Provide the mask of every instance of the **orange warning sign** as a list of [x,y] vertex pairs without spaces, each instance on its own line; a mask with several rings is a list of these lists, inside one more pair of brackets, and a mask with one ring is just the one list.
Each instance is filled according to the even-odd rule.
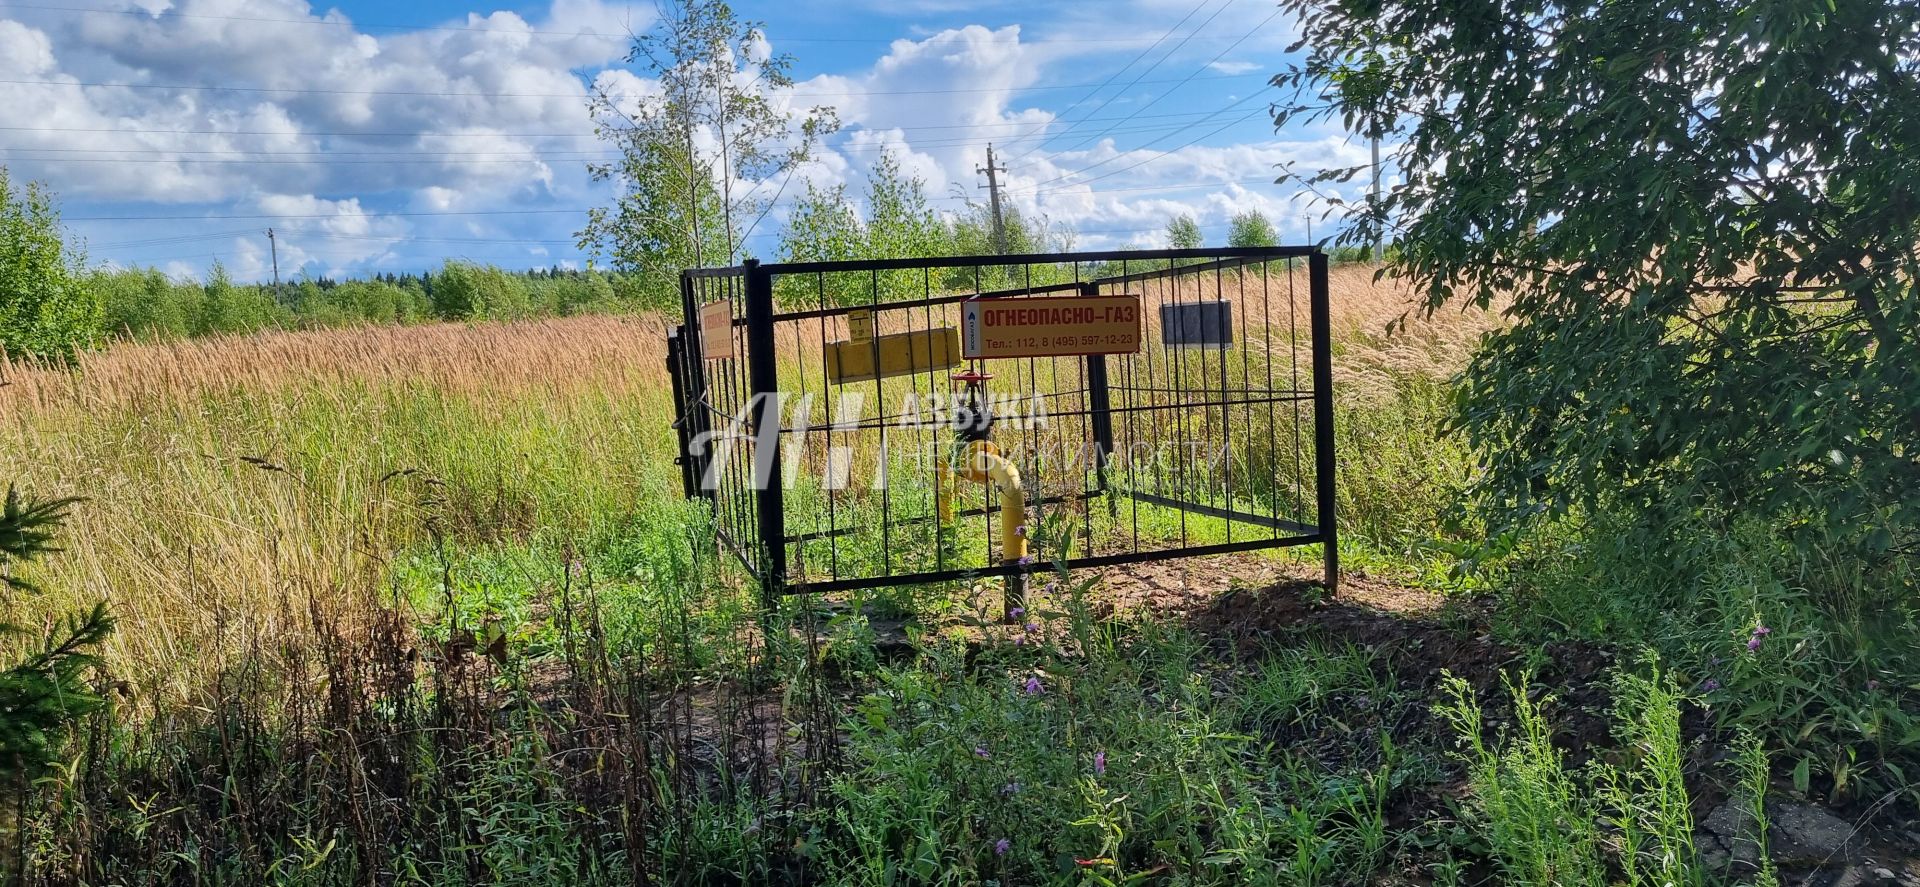
[[735,356],[731,303],[723,300],[703,305],[699,311],[702,354],[705,359],[710,360],[731,358]]
[[1140,297],[1135,295],[982,299],[962,303],[963,357],[978,359],[1137,353],[1141,346]]

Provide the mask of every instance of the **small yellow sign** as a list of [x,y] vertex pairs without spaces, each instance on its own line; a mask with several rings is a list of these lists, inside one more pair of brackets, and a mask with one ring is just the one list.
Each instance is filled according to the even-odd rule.
[[829,343],[826,353],[827,373],[832,384],[844,384],[945,369],[959,365],[959,335],[955,328],[940,328]]
[[703,305],[699,312],[703,358],[709,360],[735,358],[731,302],[723,300]]
[[1141,349],[1140,296],[1134,295],[980,299],[962,303],[963,356],[968,359],[981,359],[1135,353]]

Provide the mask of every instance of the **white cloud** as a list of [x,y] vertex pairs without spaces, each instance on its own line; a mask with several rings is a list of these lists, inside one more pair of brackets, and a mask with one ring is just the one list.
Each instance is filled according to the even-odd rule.
[[1211,62],[1207,65],[1208,68],[1222,73],[1232,75],[1248,73],[1259,69],[1263,67],[1260,63],[1247,61],[1220,60]]
[[[583,165],[612,151],[594,136],[585,105],[593,88],[634,101],[659,85],[622,65],[631,34],[646,30],[656,13],[651,4],[553,0],[544,13],[475,12],[437,29],[363,34],[339,12],[315,13],[305,0],[179,0],[175,15],[44,15],[28,24],[0,19],[0,71],[18,80],[229,87],[245,90],[16,86],[0,106],[0,126],[12,127],[1,159],[19,176],[48,180],[70,201],[131,207],[127,215],[193,211],[323,216],[284,222],[280,267],[327,273],[430,255],[466,251],[491,258],[538,257],[579,227],[574,215],[514,216],[492,211],[602,204],[606,188],[588,181]],[[1141,64],[1121,68],[1192,9],[1191,0],[1133,0],[1064,6],[1007,3],[993,9],[945,0],[920,0],[912,6],[877,4],[868,15],[900,18],[903,35],[865,58],[846,48],[837,67],[807,77],[777,100],[795,110],[831,104],[848,130],[789,181],[735,182],[736,189],[793,200],[806,184],[860,186],[884,150],[926,183],[937,207],[954,210],[956,189],[983,199],[984,142],[996,143],[1010,200],[1023,211],[1090,232],[1079,243],[1092,248],[1151,238],[1173,213],[1192,213],[1216,240],[1230,215],[1250,207],[1269,213],[1284,230],[1299,213],[1292,188],[1269,185],[1284,160],[1309,170],[1364,161],[1364,152],[1338,135],[1296,131],[1235,145],[1186,144],[1231,118],[1204,116],[1254,87],[1256,69],[1273,68],[1289,29],[1227,14],[1184,41],[1206,14],[1193,18]],[[126,262],[159,262],[220,247],[237,279],[264,268],[265,239],[252,233],[207,243],[126,253]],[[268,225],[267,221],[87,228],[96,243],[161,238],[180,229],[220,232]],[[1202,84],[1161,100],[1165,82],[1189,75],[1247,75],[1195,105]],[[1131,90],[1033,89],[1061,84],[1125,83],[1137,75],[1150,80]],[[501,246],[432,246],[433,238],[498,239]],[[778,24],[749,57],[784,51]],[[811,42],[793,49],[807,62],[832,55]],[[120,9],[164,9],[165,3],[118,0]],[[382,215],[382,211],[466,214],[441,218]],[[776,231],[785,213],[777,208],[757,232]],[[1025,26],[962,23],[986,15]],[[946,26],[923,28],[921,18],[939,17]],[[1235,114],[1260,107],[1252,97]]]
[[0,72],[12,75],[35,76],[52,70],[55,62],[51,43],[43,32],[14,21],[0,20]]
[[543,158],[576,158],[597,150],[585,112],[586,87],[572,71],[612,63],[623,55],[628,29],[651,21],[651,9],[586,0],[558,0],[538,29],[511,11],[469,16],[452,29],[415,31],[380,38],[356,32],[337,12],[311,16],[301,0],[185,0],[170,16],[86,15],[63,18],[53,35],[0,20],[0,69],[61,81],[152,83],[207,87],[181,90],[20,85],[0,108],[0,125],[36,127],[15,143],[38,151],[7,159],[18,169],[58,181],[70,196],[165,202],[208,202],[234,199],[256,191],[378,194],[434,186],[512,194],[516,187],[552,190],[559,168]]

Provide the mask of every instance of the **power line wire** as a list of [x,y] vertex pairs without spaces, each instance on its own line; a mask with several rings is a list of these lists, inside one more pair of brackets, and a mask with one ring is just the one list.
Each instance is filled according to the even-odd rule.
[[[542,138],[598,139],[602,137],[594,133],[552,133],[496,132],[443,133],[415,131],[381,131],[371,132],[344,130],[325,131],[122,128],[43,127],[37,126],[0,126],[0,131],[153,134],[345,137],[356,138]],[[843,135],[861,131],[875,132],[961,129],[971,131],[990,128],[1026,128],[1032,125],[1024,122],[902,126],[863,124],[857,129],[842,130]],[[1167,114],[1137,115],[1141,119],[1163,119],[1204,116],[1213,112],[1179,112]],[[1130,117],[1097,118],[1101,122],[1130,119]]]
[[[437,149],[371,151],[341,150],[292,150],[228,148],[80,147],[44,147],[25,145],[0,146],[0,155],[14,154],[16,159],[53,161],[71,159],[64,157],[19,157],[20,153],[142,155],[195,155],[218,154],[254,155],[266,157],[368,157],[503,158],[510,161],[559,160],[605,161],[619,159],[622,155],[598,153],[590,154],[584,149],[564,149],[527,156],[528,148],[518,150],[498,149],[486,151],[453,151]],[[949,138],[924,140],[905,144],[908,149],[966,147],[1022,141],[1019,137],[989,141]],[[829,146],[834,151],[852,153],[897,150],[902,146],[891,143],[870,142]],[[1183,122],[1130,128],[1122,131],[1131,133],[1157,132],[1188,129],[1192,124]],[[128,162],[167,162],[169,160],[145,161],[134,158]],[[248,157],[215,159],[246,161]]]
[[[585,88],[579,93],[452,92],[446,91],[373,90],[344,90],[280,87],[256,87],[212,85],[123,83],[12,79],[0,79],[0,84],[94,88],[152,89],[188,91],[208,91],[329,95],[354,95],[465,98],[587,98]],[[968,94],[985,93],[1042,91],[1080,88],[1089,84],[1060,84],[994,88],[990,87],[931,90],[863,91],[813,91],[795,87],[792,91],[793,98]],[[1243,79],[1251,75],[1240,74],[1201,78],[1215,80]],[[1149,83],[1174,82],[1168,81],[1140,81]]]
[[[1141,161],[1074,184],[1084,185],[1144,166],[1220,133],[1254,115],[1248,114],[1230,121],[1226,124],[1214,130],[1173,148],[1167,150]],[[1101,165],[1112,162],[1126,155],[1120,154],[1073,173],[1037,184],[1036,187],[1086,172]],[[1036,191],[1036,195],[1061,192],[1064,188],[1046,189]],[[1259,113],[1261,109],[1256,109],[1254,113]]]
[[[1276,9],[1273,13],[1250,29],[1224,50],[1197,68],[1184,80],[1170,88],[1161,92],[1145,104],[1136,109],[1136,113],[1142,112],[1156,104],[1202,72],[1208,69],[1281,14],[1284,10]],[[1115,132],[1126,121],[1132,119],[1132,114],[1111,124],[1107,128],[1064,149],[1061,153],[1070,152]]]
[[[1174,45],[1164,54],[1140,72],[1134,79],[1101,102],[1090,114],[1097,114],[1122,95],[1142,82],[1146,75],[1151,73],[1178,51],[1193,37],[1209,25],[1236,0],[1225,0],[1222,4],[1203,22]],[[1044,147],[1052,139],[1048,139],[1028,150],[1022,157],[1035,152]],[[1077,127],[1076,123],[1068,126],[1066,130],[1055,134],[1056,138]],[[1178,81],[1179,86],[1191,81],[1192,74],[1186,79]]]
[[[242,220],[325,219],[338,219],[344,217],[338,214],[224,214],[220,215],[160,215],[138,216],[64,216],[62,221],[113,221]],[[487,216],[508,215],[564,214],[586,214],[590,209],[541,209],[526,209],[473,211],[411,211],[379,212],[378,216],[389,217]]]
[[[36,4],[8,3],[6,8],[60,13],[134,16],[157,22],[173,19],[190,19],[321,26],[379,30],[496,33],[516,36],[526,35],[557,36],[575,39],[612,38],[624,39],[634,36],[631,31],[617,34],[602,34],[597,32],[528,28],[487,28],[466,26],[360,22],[346,20],[273,18],[176,12],[170,9],[156,14],[141,10],[70,7]],[[887,38],[817,37],[781,35],[776,41],[768,34],[770,42],[860,44],[891,45],[895,40]],[[1024,42],[1020,45],[1075,44],[1126,44],[1139,43],[1147,38],[1042,38]]]
[[[1115,81],[1130,68],[1148,55],[1162,42],[1206,6],[1210,0],[1200,0],[1180,21],[1157,37],[1154,42],[1114,72],[1107,78],[1060,112],[1061,118]],[[1042,132],[1052,121],[1037,125],[1024,136]],[[1033,152],[1029,150],[1012,159],[1018,161]]]

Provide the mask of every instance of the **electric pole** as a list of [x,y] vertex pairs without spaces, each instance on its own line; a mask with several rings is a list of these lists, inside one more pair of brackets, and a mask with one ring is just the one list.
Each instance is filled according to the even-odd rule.
[[998,174],[1007,172],[1006,168],[996,166],[992,147],[990,143],[987,147],[987,161],[984,168],[976,167],[976,174],[984,173],[988,179],[993,228],[994,246],[996,254],[1005,254],[1007,250],[1006,239],[998,179]]
[[270,251],[272,258],[272,268],[276,303],[284,305],[280,284],[277,266],[277,243],[274,230],[268,227],[266,234],[270,243]]

